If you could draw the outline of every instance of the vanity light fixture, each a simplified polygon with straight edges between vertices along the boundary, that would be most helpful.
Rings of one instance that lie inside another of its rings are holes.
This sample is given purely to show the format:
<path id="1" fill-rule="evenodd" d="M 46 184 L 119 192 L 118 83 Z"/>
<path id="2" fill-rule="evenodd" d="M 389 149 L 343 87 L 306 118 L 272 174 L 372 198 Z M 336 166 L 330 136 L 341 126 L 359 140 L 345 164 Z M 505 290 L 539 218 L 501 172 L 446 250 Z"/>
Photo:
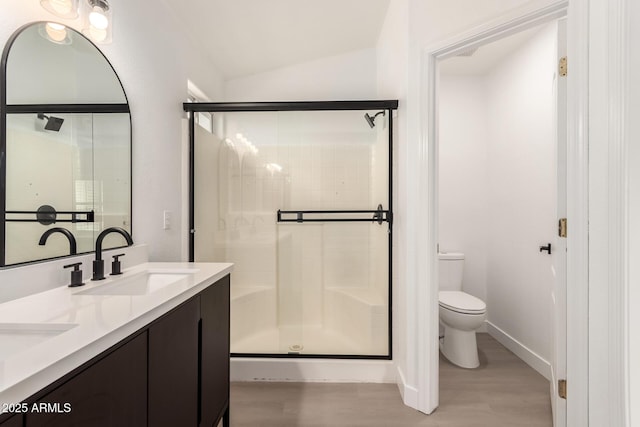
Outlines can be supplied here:
<path id="1" fill-rule="evenodd" d="M 67 19 L 74 19 L 81 15 L 82 23 L 82 30 L 83 34 L 95 42 L 104 44 L 112 42 L 112 8 L 107 0 L 40 0 L 42 7 L 51 13 L 59 17 Z M 60 28 L 50 28 L 48 23 L 46 30 L 49 39 L 57 43 L 60 43 L 66 40 L 66 32 L 63 38 Z M 62 24 L 54 24 L 61 28 Z"/>
<path id="2" fill-rule="evenodd" d="M 83 0 L 83 33 L 97 43 L 110 43 L 112 40 L 112 9 L 107 0 Z"/>
<path id="3" fill-rule="evenodd" d="M 41 36 L 50 41 L 57 44 L 70 44 L 71 40 L 68 33 L 67 28 L 65 25 L 53 22 L 47 22 L 45 25 L 40 27 L 38 32 Z"/>
<path id="4" fill-rule="evenodd" d="M 78 0 L 40 0 L 41 6 L 48 11 L 61 18 L 70 19 L 74 19 L 78 17 Z"/>
<path id="5" fill-rule="evenodd" d="M 49 22 L 45 26 L 46 32 L 48 36 L 52 41 L 60 43 L 66 39 L 67 35 L 66 27 L 61 24 Z"/>

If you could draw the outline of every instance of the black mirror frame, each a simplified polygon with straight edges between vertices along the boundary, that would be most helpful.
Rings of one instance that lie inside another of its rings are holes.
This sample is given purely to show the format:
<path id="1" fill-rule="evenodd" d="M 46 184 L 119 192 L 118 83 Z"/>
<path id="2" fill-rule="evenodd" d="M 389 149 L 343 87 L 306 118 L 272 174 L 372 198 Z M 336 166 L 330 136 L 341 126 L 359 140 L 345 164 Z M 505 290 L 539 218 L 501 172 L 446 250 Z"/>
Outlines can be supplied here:
<path id="1" fill-rule="evenodd" d="M 132 160 L 133 128 L 128 98 L 120 77 L 107 57 L 93 42 L 78 31 L 66 25 L 65 27 L 86 40 L 100 53 L 113 72 L 121 88 L 125 99 L 125 103 L 66 104 L 17 104 L 7 105 L 7 68 L 9 54 L 15 41 L 23 31 L 35 25 L 46 24 L 46 21 L 36 21 L 24 25 L 16 30 L 7 41 L 0 60 L 0 268 L 7 267 L 6 260 L 6 230 L 7 214 L 6 205 L 7 179 L 6 175 L 7 157 L 7 113 L 39 113 L 43 111 L 55 113 L 129 113 L 129 154 L 130 163 L 129 168 L 130 178 L 129 205 L 130 209 L 129 217 L 131 220 L 133 211 L 132 182 Z M 10 267 L 39 262 L 46 260 L 69 257 L 66 255 L 11 264 Z M 132 223 L 130 229 L 132 234 Z"/>

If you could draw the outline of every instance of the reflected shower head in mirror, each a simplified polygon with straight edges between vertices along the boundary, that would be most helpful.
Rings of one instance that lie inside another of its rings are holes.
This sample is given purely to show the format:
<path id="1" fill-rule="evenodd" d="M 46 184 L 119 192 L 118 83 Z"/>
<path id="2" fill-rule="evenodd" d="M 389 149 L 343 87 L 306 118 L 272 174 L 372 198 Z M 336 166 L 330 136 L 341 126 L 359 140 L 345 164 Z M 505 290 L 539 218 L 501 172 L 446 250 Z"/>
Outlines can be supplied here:
<path id="1" fill-rule="evenodd" d="M 371 116 L 367 113 L 364 114 L 365 119 L 371 128 L 374 128 L 375 126 L 375 118 L 379 115 L 385 115 L 385 111 L 381 111 L 372 116 Z"/>
<path id="2" fill-rule="evenodd" d="M 44 129 L 57 132 L 59 131 L 65 119 L 61 118 L 52 116 L 46 116 L 46 115 L 42 113 L 38 113 L 37 118 L 43 120 L 47 120 L 46 125 L 45 123 Z"/>

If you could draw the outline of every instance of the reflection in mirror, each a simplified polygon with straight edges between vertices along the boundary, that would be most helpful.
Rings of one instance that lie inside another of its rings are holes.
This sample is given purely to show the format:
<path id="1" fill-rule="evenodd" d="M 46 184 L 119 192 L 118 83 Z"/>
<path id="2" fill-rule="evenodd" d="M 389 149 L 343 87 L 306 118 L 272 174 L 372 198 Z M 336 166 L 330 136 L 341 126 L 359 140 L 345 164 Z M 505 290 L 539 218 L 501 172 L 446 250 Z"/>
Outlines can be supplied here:
<path id="1" fill-rule="evenodd" d="M 11 46 L 6 66 L 7 90 L 7 104 L 81 104 L 127 103 L 126 97 L 119 80 L 111 65 L 95 45 L 78 32 L 63 26 L 65 38 L 61 43 L 51 37 L 51 31 L 46 30 L 50 23 L 37 23 L 27 27 L 19 33 Z"/>
<path id="2" fill-rule="evenodd" d="M 50 24 L 36 23 L 19 29 L 8 42 L 3 54 L 2 104 L 1 177 L 6 183 L 6 190 L 1 194 L 0 265 L 4 266 L 69 255 L 69 242 L 63 233 L 52 234 L 45 245 L 37 244 L 44 232 L 60 226 L 70 231 L 76 239 L 78 253 L 93 251 L 96 236 L 105 228 L 116 226 L 131 231 L 131 121 L 125 93 L 115 72 L 101 52 L 88 40 L 72 29 L 64 27 L 64 36 L 51 37 Z M 104 248 L 122 246 L 122 239 L 105 240 Z"/>

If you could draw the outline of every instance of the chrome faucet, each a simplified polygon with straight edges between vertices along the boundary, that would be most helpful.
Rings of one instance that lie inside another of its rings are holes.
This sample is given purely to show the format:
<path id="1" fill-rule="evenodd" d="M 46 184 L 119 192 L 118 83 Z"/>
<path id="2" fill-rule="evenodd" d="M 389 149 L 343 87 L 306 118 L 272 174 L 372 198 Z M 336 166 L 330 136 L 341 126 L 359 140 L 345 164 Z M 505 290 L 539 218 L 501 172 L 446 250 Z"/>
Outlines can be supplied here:
<path id="1" fill-rule="evenodd" d="M 43 246 L 46 244 L 47 240 L 51 234 L 57 233 L 61 233 L 68 239 L 70 247 L 70 255 L 74 255 L 77 254 L 77 245 L 76 240 L 73 234 L 67 229 L 59 227 L 55 227 L 45 231 L 40 238 L 39 245 Z"/>
<path id="2" fill-rule="evenodd" d="M 110 227 L 103 230 L 98 236 L 96 240 L 95 254 L 96 256 L 93 262 L 93 274 L 92 281 L 100 280 L 104 279 L 104 262 L 102 259 L 102 244 L 104 239 L 108 234 L 113 233 L 118 233 L 122 235 L 127 242 L 128 247 L 134 244 L 131 235 L 127 231 L 122 228 L 118 227 Z"/>

